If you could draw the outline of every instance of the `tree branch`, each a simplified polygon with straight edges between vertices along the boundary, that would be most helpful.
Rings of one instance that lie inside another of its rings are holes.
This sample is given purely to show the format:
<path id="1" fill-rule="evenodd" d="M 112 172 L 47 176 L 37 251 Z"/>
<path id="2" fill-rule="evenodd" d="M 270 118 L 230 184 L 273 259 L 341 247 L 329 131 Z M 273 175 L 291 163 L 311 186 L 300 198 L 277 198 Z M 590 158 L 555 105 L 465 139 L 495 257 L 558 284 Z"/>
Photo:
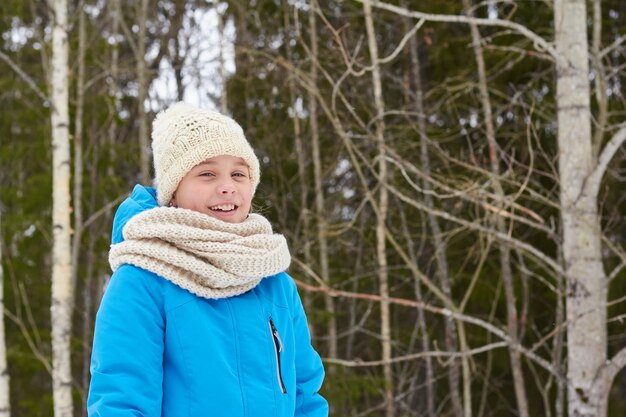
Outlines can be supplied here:
<path id="1" fill-rule="evenodd" d="M 468 357 L 495 349 L 509 346 L 506 342 L 496 342 L 473 349 L 460 352 L 436 351 L 419 352 L 411 354 L 395 357 L 388 361 L 381 360 L 369 361 L 363 361 L 358 359 L 352 360 L 347 360 L 331 358 L 324 358 L 323 361 L 330 364 L 336 364 L 348 367 L 360 367 L 377 366 L 413 360 L 428 357 L 444 357 L 451 358 Z"/>
<path id="2" fill-rule="evenodd" d="M 89 218 L 82 224 L 85 229 L 90 226 L 90 224 L 99 218 L 103 214 L 107 213 L 111 208 L 119 203 L 127 197 L 130 193 L 124 193 L 115 199 L 109 202 L 97 211 L 91 214 Z"/>
<path id="3" fill-rule="evenodd" d="M 52 367 L 50 359 L 39 348 L 33 339 L 26 326 L 22 320 L 17 316 L 7 309 L 5 309 L 4 313 L 20 330 L 25 339 L 33 354 L 41 363 L 49 374 L 52 375 Z"/>
<path id="4" fill-rule="evenodd" d="M 329 287 L 319 287 L 294 279 L 297 286 L 306 291 L 326 293 L 332 297 L 341 297 L 361 299 L 371 301 L 379 302 L 384 301 L 392 304 L 401 305 L 414 308 L 420 308 L 427 311 L 479 326 L 502 339 L 511 348 L 518 351 L 536 363 L 556 378 L 561 379 L 565 378 L 554 365 L 518 343 L 513 343 L 505 331 L 481 319 L 450 310 L 450 309 L 433 306 L 420 301 L 416 301 L 394 297 L 384 297 L 374 294 L 357 293 L 339 290 Z"/>
<path id="5" fill-rule="evenodd" d="M 612 382 L 622 368 L 623 369 L 626 365 L 626 347 L 624 347 L 616 354 L 613 357 L 604 367 L 603 371 L 608 373 L 609 382 Z"/>
<path id="6" fill-rule="evenodd" d="M 28 86 L 32 88 L 37 95 L 42 99 L 45 105 L 50 105 L 50 101 L 48 97 L 37 85 L 33 79 L 14 63 L 9 56 L 4 53 L 5 52 L 0 51 L 0 58 L 6 63 L 26 82 Z"/>
<path id="7" fill-rule="evenodd" d="M 518 248 L 529 254 L 549 267 L 555 272 L 565 277 L 565 272 L 562 267 L 553 259 L 535 247 L 525 242 L 493 229 L 455 216 L 445 211 L 430 208 L 419 202 L 407 196 L 395 187 L 387 184 L 385 186 L 395 195 L 401 200 L 410 205 L 422 211 L 433 214 L 444 219 L 466 227 L 471 230 L 485 233 L 493 236 L 500 240 L 508 243 L 514 247 Z"/>
<path id="8" fill-rule="evenodd" d="M 474 18 L 458 15 L 431 14 L 414 11 L 401 7 L 378 1 L 372 3 L 372 6 L 381 9 L 386 10 L 395 14 L 412 18 L 438 22 L 466 23 L 467 24 L 471 23 L 483 26 L 492 26 L 508 28 L 514 30 L 532 41 L 536 49 L 546 51 L 557 62 L 565 60 L 549 42 L 526 27 L 520 24 L 506 20 L 498 19 Z M 361 4 L 365 0 L 356 0 Z"/>
<path id="9" fill-rule="evenodd" d="M 626 347 L 624 347 L 602 366 L 594 379 L 592 393 L 599 396 L 604 395 L 608 395 L 610 388 L 612 385 L 615 378 L 618 374 L 626 365 Z"/>
<path id="10" fill-rule="evenodd" d="M 626 35 L 623 35 L 615 39 L 613 43 L 601 51 L 599 55 L 599 58 L 603 58 L 610 53 L 621 46 L 626 40 Z"/>
<path id="11" fill-rule="evenodd" d="M 618 150 L 626 140 L 626 126 L 622 126 L 615 134 L 604 147 L 598 159 L 598 163 L 588 179 L 586 187 L 588 192 L 596 199 L 599 191 L 601 181 L 607 169 L 610 162 Z"/>

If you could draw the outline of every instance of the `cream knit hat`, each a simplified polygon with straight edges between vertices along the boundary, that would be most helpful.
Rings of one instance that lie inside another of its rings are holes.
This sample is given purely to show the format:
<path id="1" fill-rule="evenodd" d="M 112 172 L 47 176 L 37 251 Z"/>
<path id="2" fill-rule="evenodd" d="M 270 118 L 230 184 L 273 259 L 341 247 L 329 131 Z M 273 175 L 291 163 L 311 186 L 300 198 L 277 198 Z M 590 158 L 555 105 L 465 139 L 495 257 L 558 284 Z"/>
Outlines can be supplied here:
<path id="1" fill-rule="evenodd" d="M 168 204 L 183 177 L 194 167 L 200 163 L 215 156 L 226 155 L 240 157 L 248 164 L 253 193 L 259 183 L 260 175 L 259 162 L 240 125 L 230 118 L 219 113 L 200 109 L 184 102 L 178 102 L 158 114 L 153 122 L 152 145 L 157 193 L 157 198 L 159 205 L 163 206 Z"/>

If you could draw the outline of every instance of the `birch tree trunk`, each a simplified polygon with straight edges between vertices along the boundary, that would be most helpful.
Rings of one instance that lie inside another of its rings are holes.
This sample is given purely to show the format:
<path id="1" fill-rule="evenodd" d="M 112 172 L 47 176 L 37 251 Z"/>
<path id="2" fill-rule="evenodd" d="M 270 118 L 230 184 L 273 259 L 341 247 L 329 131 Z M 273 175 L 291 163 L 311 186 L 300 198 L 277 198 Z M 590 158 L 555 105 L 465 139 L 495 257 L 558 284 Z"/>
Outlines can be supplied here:
<path id="1" fill-rule="evenodd" d="M 386 250 L 386 223 L 388 208 L 388 191 L 385 185 L 387 180 L 387 167 L 384 134 L 385 127 L 384 120 L 385 109 L 382 94 L 382 87 L 379 63 L 379 57 L 371 9 L 370 1 L 364 1 L 363 5 L 367 36 L 368 47 L 372 64 L 372 79 L 374 94 L 374 100 L 376 116 L 375 123 L 379 173 L 379 180 L 381 185 L 379 194 L 376 229 L 377 253 L 380 294 L 383 298 L 388 299 L 389 295 L 388 270 Z M 383 369 L 385 388 L 384 386 L 385 413 L 386 417 L 393 417 L 395 412 L 392 366 L 390 362 L 392 354 L 390 323 L 390 307 L 388 301 L 381 301 L 380 305 L 381 313 L 381 333 Z"/>
<path id="2" fill-rule="evenodd" d="M 309 118 L 311 134 L 312 153 L 314 174 L 315 203 L 317 232 L 317 240 L 319 247 L 320 274 L 325 283 L 330 284 L 326 219 L 324 190 L 322 186 L 323 180 L 318 121 L 317 102 L 314 93 L 309 91 Z M 315 14 L 319 6 L 317 0 L 312 0 L 309 15 L 309 30 L 311 38 L 311 62 L 310 75 L 312 84 L 316 86 L 318 78 L 318 47 L 316 18 Z M 330 317 L 328 323 L 328 339 L 329 343 L 328 354 L 330 358 L 338 358 L 337 326 L 334 299 L 326 293 L 324 297 L 326 310 Z M 334 372 L 334 367 L 330 366 L 329 373 Z"/>
<path id="3" fill-rule="evenodd" d="M 486 137 L 488 141 L 492 188 L 498 199 L 497 205 L 502 210 L 506 210 L 504 191 L 500 181 L 499 158 L 497 152 L 497 145 L 493 120 L 493 114 L 488 91 L 487 78 L 480 33 L 477 24 L 470 23 L 473 47 L 477 66 L 481 106 L 483 111 Z M 506 298 L 507 320 L 507 329 L 513 345 L 519 343 L 518 317 L 516 303 L 511 262 L 511 250 L 507 243 L 500 242 L 498 246 L 502 279 Z M 520 417 L 528 417 L 528 405 L 524 383 L 520 352 L 511 347 L 509 353 L 514 388 Z M 507 231 L 503 216 L 497 214 L 495 220 L 497 230 L 504 235 Z M 471 0 L 463 0 L 464 7 L 468 16 L 473 17 Z"/>
<path id="4" fill-rule="evenodd" d="M 0 417 L 10 417 L 11 413 L 10 402 L 10 377 L 8 371 L 6 354 L 7 354 L 6 338 L 4 320 L 4 312 L 5 308 L 4 299 L 4 281 L 2 249 L 3 242 L 2 235 L 2 214 L 1 203 L 0 205 Z"/>
<path id="5" fill-rule="evenodd" d="M 601 257 L 601 235 L 596 197 L 585 185 L 594 168 L 591 136 L 589 70 L 588 66 L 587 17 L 585 0 L 554 0 L 554 18 L 556 49 L 562 59 L 557 61 L 557 92 L 560 198 L 563 233 L 563 252 L 567 281 L 566 302 L 567 318 L 568 408 L 570 417 L 597 416 L 597 404 L 599 400 L 591 394 L 594 378 L 607 359 L 606 347 L 607 339 L 606 318 L 607 280 Z"/>
<path id="6" fill-rule="evenodd" d="M 71 275 L 70 172 L 69 127 L 69 114 L 68 57 L 69 53 L 67 25 L 67 0 L 52 0 L 53 19 L 51 69 L 51 108 L 53 175 L 53 211 L 52 215 L 53 241 L 52 288 L 51 313 L 52 333 L 52 369 L 54 417 L 73 417 L 72 395 L 72 381 L 70 355 L 70 345 L 73 302 L 73 289 L 71 285 Z"/>

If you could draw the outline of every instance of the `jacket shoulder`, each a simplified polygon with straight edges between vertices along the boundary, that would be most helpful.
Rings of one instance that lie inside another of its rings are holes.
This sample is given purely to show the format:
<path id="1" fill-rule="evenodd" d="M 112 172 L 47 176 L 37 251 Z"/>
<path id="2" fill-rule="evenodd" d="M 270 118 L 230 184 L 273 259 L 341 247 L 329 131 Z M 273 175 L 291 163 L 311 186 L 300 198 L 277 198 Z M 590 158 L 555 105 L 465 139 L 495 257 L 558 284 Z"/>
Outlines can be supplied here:
<path id="1" fill-rule="evenodd" d="M 188 291 L 181 288 L 159 275 L 152 272 L 130 264 L 123 264 L 113 274 L 105 292 L 105 298 L 111 293 L 108 297 L 120 299 L 120 302 L 129 302 L 136 296 L 139 301 L 148 301 L 141 298 L 149 298 L 159 309 L 164 316 L 169 311 L 197 297 Z"/>
<path id="2" fill-rule="evenodd" d="M 294 295 L 297 294 L 297 291 L 295 283 L 292 277 L 287 272 L 282 272 L 275 275 L 264 278 L 257 287 L 257 292 L 262 296 L 270 301 L 279 307 L 290 308 L 293 306 Z"/>

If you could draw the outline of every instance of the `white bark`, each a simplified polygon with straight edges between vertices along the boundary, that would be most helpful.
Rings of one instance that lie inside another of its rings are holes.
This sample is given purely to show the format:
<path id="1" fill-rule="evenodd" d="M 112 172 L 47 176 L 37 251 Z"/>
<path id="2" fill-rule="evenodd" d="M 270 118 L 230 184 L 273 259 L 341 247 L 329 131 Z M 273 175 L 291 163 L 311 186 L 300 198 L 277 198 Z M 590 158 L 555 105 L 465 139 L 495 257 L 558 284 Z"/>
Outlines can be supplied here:
<path id="1" fill-rule="evenodd" d="M 586 187 L 592 197 L 597 200 L 599 190 L 601 182 L 610 162 L 613 158 L 618 150 L 626 141 L 626 127 L 622 127 L 612 136 L 603 149 L 599 157 L 593 172 L 587 182 Z"/>
<path id="2" fill-rule="evenodd" d="M 567 281 L 566 303 L 568 327 L 567 347 L 568 353 L 568 408 L 570 417 L 599 416 L 598 404 L 601 399 L 591 394 L 594 378 L 605 362 L 607 337 L 606 320 L 607 281 L 601 257 L 601 235 L 596 197 L 584 185 L 593 172 L 590 101 L 587 30 L 586 22 L 587 16 L 585 0 L 554 0 L 554 12 L 556 51 L 563 56 L 564 61 L 557 61 L 557 89 L 560 192 L 561 214 L 563 225 L 563 252 Z"/>
<path id="3" fill-rule="evenodd" d="M 51 112 L 53 171 L 53 249 L 51 313 L 52 333 L 52 364 L 54 417 L 73 417 L 72 394 L 72 383 L 70 353 L 71 326 L 73 291 L 71 280 L 70 170 L 69 125 L 68 47 L 67 0 L 52 0 L 53 20 L 51 69 L 52 107 Z"/>
<path id="4" fill-rule="evenodd" d="M 382 93 L 382 86 L 379 63 L 379 56 L 372 15 L 371 3 L 364 0 L 363 5 L 367 33 L 368 47 L 372 64 L 372 80 L 374 95 L 374 102 L 376 114 L 375 125 L 375 137 L 377 142 L 379 171 L 378 176 L 379 182 L 383 185 L 380 189 L 378 204 L 376 232 L 377 248 L 377 254 L 380 295 L 385 298 L 389 298 L 388 268 L 386 250 L 386 238 L 385 233 L 388 208 L 388 191 L 385 185 L 387 181 L 387 166 L 384 133 L 385 128 L 384 121 L 385 108 Z M 390 311 L 389 302 L 384 301 L 380 303 L 381 315 L 381 335 L 384 382 L 385 413 L 386 417 L 393 417 L 395 413 L 393 378 L 393 372 L 390 361 L 392 357 Z"/>
<path id="5" fill-rule="evenodd" d="M 2 239 L 0 239 L 0 417 L 10 417 L 11 413 L 10 404 L 10 377 L 8 371 L 6 353 L 7 355 L 4 319 L 4 311 L 5 307 L 4 302 L 4 277 L 2 263 Z M 0 230 L 1 232 L 2 218 L 1 204 L 0 207 Z M 0 231 L 0 237 L 2 236 Z"/>

